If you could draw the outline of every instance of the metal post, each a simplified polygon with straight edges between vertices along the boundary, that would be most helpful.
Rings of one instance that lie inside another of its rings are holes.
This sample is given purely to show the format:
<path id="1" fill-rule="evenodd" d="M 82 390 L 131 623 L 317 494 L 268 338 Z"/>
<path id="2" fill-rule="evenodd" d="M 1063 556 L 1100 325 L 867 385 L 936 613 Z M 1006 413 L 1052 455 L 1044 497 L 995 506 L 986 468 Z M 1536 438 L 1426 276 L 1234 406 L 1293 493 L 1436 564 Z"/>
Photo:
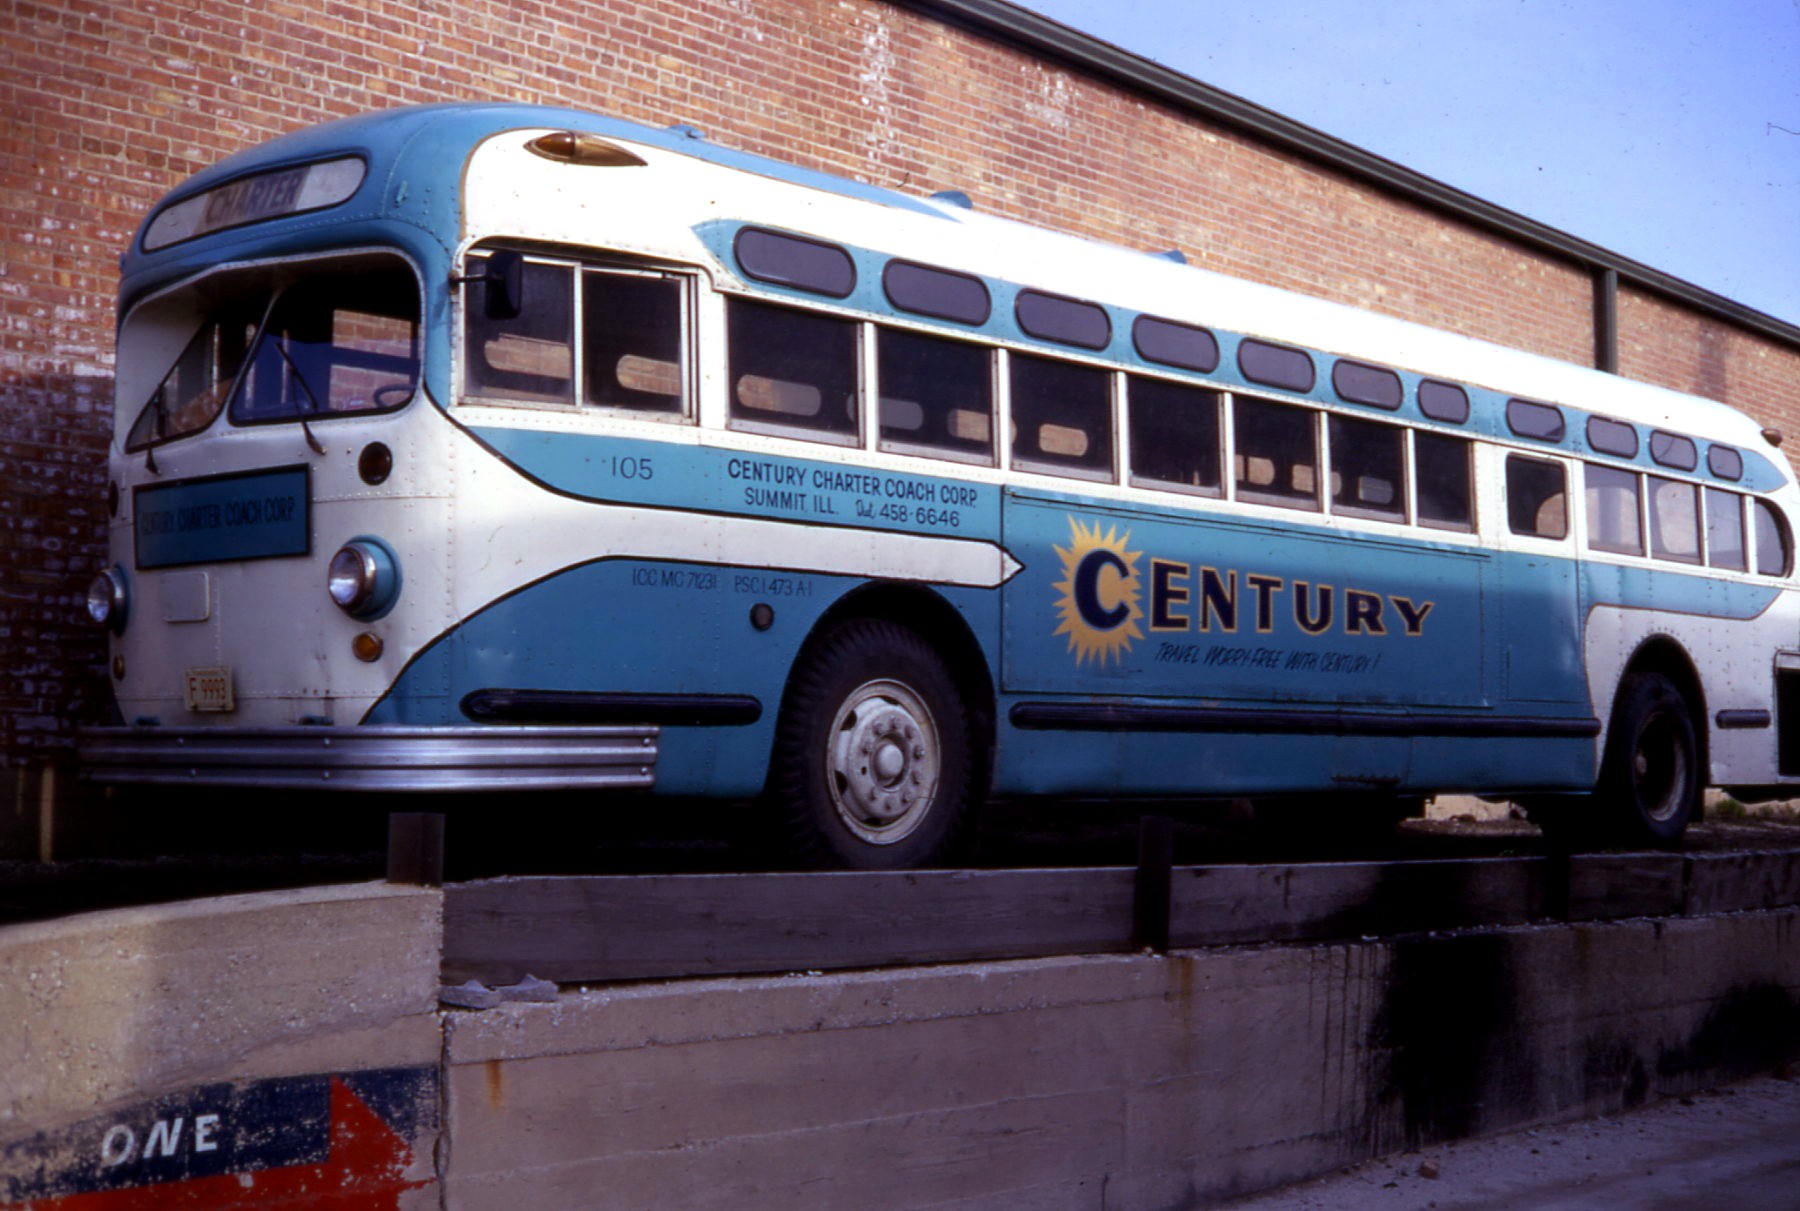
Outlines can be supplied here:
<path id="1" fill-rule="evenodd" d="M 433 887 L 441 887 L 444 881 L 444 817 L 441 813 L 391 813 L 389 823 L 387 881 L 391 883 Z"/>
<path id="2" fill-rule="evenodd" d="M 56 774 L 54 764 L 47 762 L 40 767 L 39 801 L 38 858 L 40 863 L 48 864 L 54 861 L 55 841 Z"/>
<path id="3" fill-rule="evenodd" d="M 1141 818 L 1139 855 L 1134 894 L 1134 944 L 1161 953 L 1169 948 L 1171 924 L 1172 862 L 1173 840 L 1172 821 L 1169 817 L 1149 816 Z"/>

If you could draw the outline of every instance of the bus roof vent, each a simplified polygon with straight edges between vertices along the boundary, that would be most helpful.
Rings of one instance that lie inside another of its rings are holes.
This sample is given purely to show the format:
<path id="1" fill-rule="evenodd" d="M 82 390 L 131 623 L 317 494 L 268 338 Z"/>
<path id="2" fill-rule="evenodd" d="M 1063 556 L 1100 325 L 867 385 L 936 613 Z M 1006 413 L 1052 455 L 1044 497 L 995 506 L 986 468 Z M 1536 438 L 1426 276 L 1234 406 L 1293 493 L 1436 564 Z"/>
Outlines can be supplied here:
<path id="1" fill-rule="evenodd" d="M 948 205 L 967 210 L 974 210 L 974 205 L 972 199 L 967 193 L 957 190 L 942 190 L 929 195 L 932 200 Z"/>
<path id="2" fill-rule="evenodd" d="M 682 123 L 670 124 L 667 129 L 672 133 L 688 139 L 703 140 L 707 137 L 704 131 L 690 124 Z"/>
<path id="3" fill-rule="evenodd" d="M 1189 263 L 1187 256 L 1179 249 L 1168 249 L 1154 252 L 1149 255 L 1167 260 L 1177 264 L 1185 265 Z"/>

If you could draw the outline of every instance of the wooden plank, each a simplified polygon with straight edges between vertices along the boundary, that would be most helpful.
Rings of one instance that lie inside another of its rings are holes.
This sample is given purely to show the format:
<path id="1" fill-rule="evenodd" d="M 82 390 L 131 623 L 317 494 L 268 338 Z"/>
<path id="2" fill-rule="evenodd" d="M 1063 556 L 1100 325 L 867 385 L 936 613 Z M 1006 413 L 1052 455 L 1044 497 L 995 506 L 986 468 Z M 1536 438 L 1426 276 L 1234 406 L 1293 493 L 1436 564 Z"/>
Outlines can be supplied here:
<path id="1" fill-rule="evenodd" d="M 1542 917 L 1544 901 L 1544 859 L 1495 859 L 1182 868 L 1174 873 L 1172 945 L 1189 946 L 1362 937 L 1487 925 L 1517 924 Z"/>
<path id="2" fill-rule="evenodd" d="M 1008 871 L 861 872 L 514 878 L 451 886 L 445 893 L 445 978 L 509 984 L 529 974 L 563 983 L 854 968 L 1124 951 L 1158 940 L 1143 937 L 1144 891 L 1130 868 Z M 1751 910 L 1800 904 L 1800 853 L 1580 855 L 1559 862 L 1541 857 L 1176 868 L 1170 873 L 1168 945 L 1182 947 L 1339 939 L 1517 924 L 1562 915 L 1574 920 Z"/>
<path id="3" fill-rule="evenodd" d="M 1083 870 L 872 872 L 512 878 L 453 885 L 445 890 L 445 979 L 508 983 L 529 974 L 561 983 L 852 968 L 1132 950 L 1134 872 L 1127 867 Z"/>
<path id="4" fill-rule="evenodd" d="M 1800 904 L 1800 851 L 1758 851 L 1737 853 L 1709 853 L 1688 855 L 1688 893 L 1686 911 L 1690 915 L 1770 909 Z"/>
<path id="5" fill-rule="evenodd" d="M 1661 853 L 1579 854 L 1570 860 L 1569 888 L 1566 919 L 1573 921 L 1601 920 L 1631 917 L 1680 915 L 1684 911 L 1687 866 L 1682 855 Z"/>

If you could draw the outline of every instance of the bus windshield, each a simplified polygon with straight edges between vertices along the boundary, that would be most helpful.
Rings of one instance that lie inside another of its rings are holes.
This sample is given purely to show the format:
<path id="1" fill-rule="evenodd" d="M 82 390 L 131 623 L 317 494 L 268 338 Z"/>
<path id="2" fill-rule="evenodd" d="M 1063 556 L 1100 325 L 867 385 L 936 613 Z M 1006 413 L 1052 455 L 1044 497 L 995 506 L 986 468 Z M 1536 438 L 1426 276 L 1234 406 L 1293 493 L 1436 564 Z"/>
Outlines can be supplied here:
<path id="1" fill-rule="evenodd" d="M 156 386 L 134 422 L 125 446 L 133 451 L 199 431 L 209 425 L 218 414 L 243 365 L 256 329 L 267 309 L 268 293 L 260 291 L 221 302 L 188 343 Z"/>
<path id="2" fill-rule="evenodd" d="M 364 270 L 313 277 L 291 285 L 278 296 L 256 344 L 229 413 L 234 423 L 260 423 L 341 414 L 391 410 L 407 403 L 416 391 L 420 367 L 418 291 L 412 274 L 401 265 L 372 272 Z"/>
<path id="3" fill-rule="evenodd" d="M 385 262 L 373 270 L 366 263 L 309 276 L 272 294 L 267 285 L 222 296 L 158 383 L 132 425 L 125 448 L 136 450 L 196 433 L 210 425 L 230 398 L 230 417 L 234 423 L 261 423 L 396 409 L 408 402 L 416 391 L 420 369 L 420 308 L 414 275 L 401 263 Z"/>

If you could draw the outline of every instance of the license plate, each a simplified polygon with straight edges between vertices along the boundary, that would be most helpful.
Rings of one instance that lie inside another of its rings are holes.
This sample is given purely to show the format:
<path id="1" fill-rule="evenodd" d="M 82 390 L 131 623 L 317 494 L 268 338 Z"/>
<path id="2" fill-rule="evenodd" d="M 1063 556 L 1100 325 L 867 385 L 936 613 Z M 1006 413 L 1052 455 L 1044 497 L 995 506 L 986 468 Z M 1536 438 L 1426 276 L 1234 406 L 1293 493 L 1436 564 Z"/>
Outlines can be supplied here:
<path id="1" fill-rule="evenodd" d="M 188 710 L 196 712 L 232 712 L 235 708 L 231 671 L 229 667 L 198 667 L 185 670 L 184 680 L 186 705 Z"/>

